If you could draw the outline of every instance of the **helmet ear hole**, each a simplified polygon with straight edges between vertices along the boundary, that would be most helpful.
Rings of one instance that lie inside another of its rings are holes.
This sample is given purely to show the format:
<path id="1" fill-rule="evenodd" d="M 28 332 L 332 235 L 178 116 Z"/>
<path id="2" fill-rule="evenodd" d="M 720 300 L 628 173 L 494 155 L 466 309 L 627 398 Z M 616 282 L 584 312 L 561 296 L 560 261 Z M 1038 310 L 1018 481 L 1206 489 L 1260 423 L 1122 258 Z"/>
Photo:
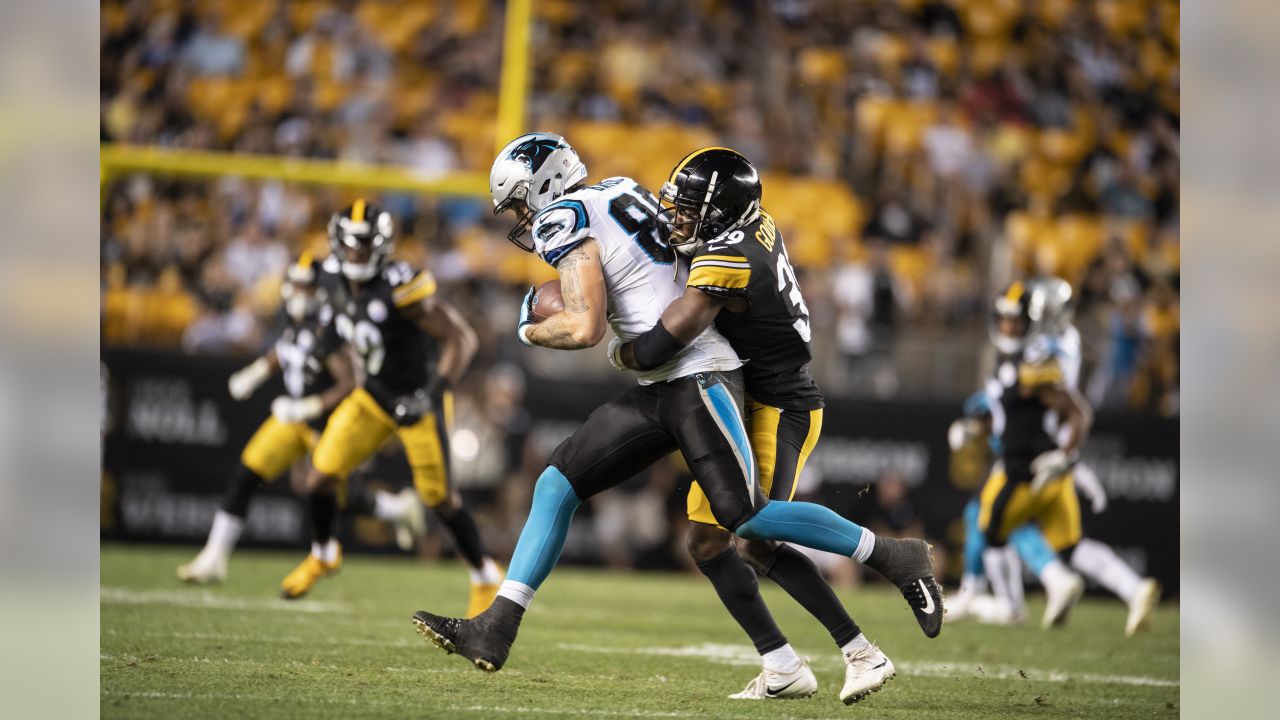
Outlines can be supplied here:
<path id="1" fill-rule="evenodd" d="M 549 178 L 544 181 L 539 191 L 539 195 L 547 193 L 550 187 L 551 179 Z"/>

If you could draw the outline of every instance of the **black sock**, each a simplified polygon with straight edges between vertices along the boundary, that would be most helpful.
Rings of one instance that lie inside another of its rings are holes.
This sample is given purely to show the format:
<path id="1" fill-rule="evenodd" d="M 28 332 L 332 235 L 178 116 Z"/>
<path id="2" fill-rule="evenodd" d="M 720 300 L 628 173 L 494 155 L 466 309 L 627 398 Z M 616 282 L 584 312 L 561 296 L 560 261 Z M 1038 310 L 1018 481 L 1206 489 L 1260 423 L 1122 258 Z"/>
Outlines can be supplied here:
<path id="1" fill-rule="evenodd" d="M 786 644 L 786 639 L 776 624 L 759 593 L 758 580 L 755 573 L 738 554 L 734 547 L 729 547 L 720 554 L 708 561 L 698 563 L 699 570 L 710 580 L 726 609 L 750 637 L 758 652 L 762 654 L 779 648 Z"/>
<path id="2" fill-rule="evenodd" d="M 243 465 L 240 465 L 229 486 L 221 510 L 242 519 L 247 516 L 250 501 L 256 490 L 264 484 L 264 479 Z"/>
<path id="3" fill-rule="evenodd" d="M 772 560 L 766 568 L 764 574 L 775 582 L 812 615 L 822 623 L 838 646 L 842 647 L 857 636 L 861 631 L 811 560 L 801 552 L 787 545 L 779 544 Z"/>
<path id="4" fill-rule="evenodd" d="M 436 514 L 449 529 L 453 537 L 455 546 L 458 551 L 472 567 L 478 570 L 483 568 L 484 559 L 487 554 L 475 522 L 469 511 L 464 507 L 460 507 L 454 512 L 449 517 L 437 510 Z"/>
<path id="5" fill-rule="evenodd" d="M 318 492 L 314 491 L 308 495 L 308 509 L 311 521 L 314 541 L 322 545 L 328 542 L 333 537 L 333 529 L 337 513 L 336 495 L 331 492 Z"/>
<path id="6" fill-rule="evenodd" d="M 353 491 L 348 489 L 347 503 L 343 509 L 355 515 L 368 516 L 373 516 L 375 512 L 376 499 L 374 491 L 363 485 Z"/>

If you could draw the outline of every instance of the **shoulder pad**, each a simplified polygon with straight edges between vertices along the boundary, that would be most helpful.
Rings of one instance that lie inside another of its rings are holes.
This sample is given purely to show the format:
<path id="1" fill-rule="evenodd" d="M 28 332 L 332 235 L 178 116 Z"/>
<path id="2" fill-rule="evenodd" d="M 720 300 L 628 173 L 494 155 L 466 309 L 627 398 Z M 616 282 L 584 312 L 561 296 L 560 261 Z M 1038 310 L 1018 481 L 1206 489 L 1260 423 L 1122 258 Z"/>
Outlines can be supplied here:
<path id="1" fill-rule="evenodd" d="M 746 294 L 751 276 L 751 264 L 739 251 L 712 251 L 704 254 L 700 251 L 707 249 L 703 247 L 691 262 L 686 286 L 694 287 L 717 294 L 727 295 Z"/>
<path id="2" fill-rule="evenodd" d="M 549 264 L 554 267 L 564 255 L 590 236 L 590 224 L 588 211 L 583 202 L 572 198 L 564 197 L 540 211 L 533 221 L 532 232 L 534 239 L 535 252 Z"/>
<path id="3" fill-rule="evenodd" d="M 1056 357 L 1047 357 L 1037 361 L 1026 359 L 1018 366 L 1018 381 L 1024 387 L 1033 389 L 1039 387 L 1063 385 L 1065 381 L 1065 373 L 1061 363 Z"/>
<path id="4" fill-rule="evenodd" d="M 426 269 L 418 271 L 406 263 L 397 262 L 387 268 L 386 274 L 388 281 L 392 288 L 392 298 L 396 307 L 400 308 L 420 301 L 435 294 L 437 287 L 437 283 L 432 273 Z"/>

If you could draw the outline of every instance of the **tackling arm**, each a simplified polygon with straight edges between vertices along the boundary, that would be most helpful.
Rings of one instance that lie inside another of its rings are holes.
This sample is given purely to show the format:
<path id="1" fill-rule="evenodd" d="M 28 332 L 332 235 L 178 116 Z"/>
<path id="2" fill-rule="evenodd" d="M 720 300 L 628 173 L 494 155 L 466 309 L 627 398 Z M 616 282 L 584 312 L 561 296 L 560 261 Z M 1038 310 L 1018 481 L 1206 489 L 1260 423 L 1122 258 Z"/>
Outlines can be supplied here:
<path id="1" fill-rule="evenodd" d="M 657 325 L 631 341 L 622 344 L 617 351 L 617 359 L 629 369 L 643 371 L 659 367 L 667 362 L 714 323 L 716 317 L 725 304 L 725 300 L 691 286 L 665 309 Z"/>
<path id="2" fill-rule="evenodd" d="M 568 350 L 589 348 L 599 343 L 607 327 L 606 292 L 598 242 L 588 239 L 580 244 L 562 258 L 555 266 L 560 278 L 564 308 L 540 323 L 528 325 L 524 332 L 525 339 L 534 344 L 550 348 Z"/>

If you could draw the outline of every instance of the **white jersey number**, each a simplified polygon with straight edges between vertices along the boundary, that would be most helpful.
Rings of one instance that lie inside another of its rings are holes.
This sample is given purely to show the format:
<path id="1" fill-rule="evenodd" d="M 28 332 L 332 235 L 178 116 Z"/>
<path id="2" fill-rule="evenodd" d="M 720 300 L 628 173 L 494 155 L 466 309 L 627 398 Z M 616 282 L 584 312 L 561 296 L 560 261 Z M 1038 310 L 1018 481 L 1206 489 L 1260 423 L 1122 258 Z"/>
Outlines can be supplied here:
<path id="1" fill-rule="evenodd" d="M 340 336 L 346 341 L 355 347 L 367 374 L 375 376 L 379 374 L 385 358 L 385 350 L 383 338 L 377 326 L 368 320 L 362 319 L 354 323 L 347 315 L 339 315 L 335 323 Z"/>
<path id="2" fill-rule="evenodd" d="M 809 321 L 809 314 L 793 270 L 784 251 L 779 253 L 777 266 L 778 290 L 786 294 L 793 306 L 793 310 L 799 314 L 793 325 L 803 341 L 807 343 L 811 341 L 811 331 Z M 791 289 L 788 294 L 785 290 L 789 284 Z"/>

